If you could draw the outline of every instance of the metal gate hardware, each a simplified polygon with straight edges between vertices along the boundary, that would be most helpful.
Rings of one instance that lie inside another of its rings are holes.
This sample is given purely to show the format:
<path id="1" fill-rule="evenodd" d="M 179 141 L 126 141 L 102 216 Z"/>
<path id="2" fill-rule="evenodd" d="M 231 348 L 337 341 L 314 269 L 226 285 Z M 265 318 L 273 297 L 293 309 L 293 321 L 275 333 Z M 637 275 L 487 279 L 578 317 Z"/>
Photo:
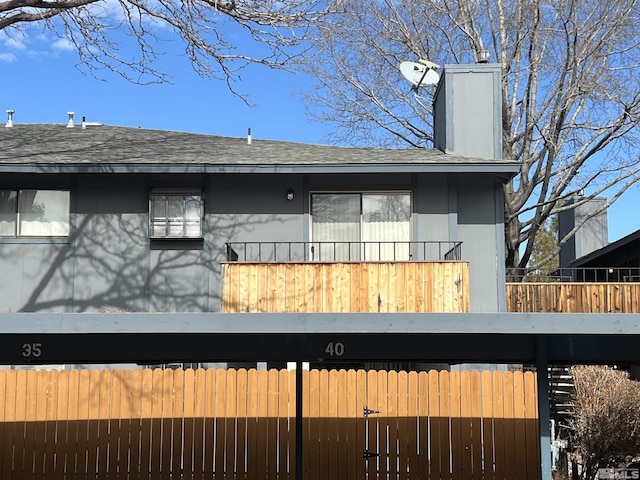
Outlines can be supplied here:
<path id="1" fill-rule="evenodd" d="M 363 450 L 363 458 L 365 461 L 369 459 L 369 458 L 378 457 L 379 457 L 379 453 L 369 452 L 367 449 Z"/>
<path id="2" fill-rule="evenodd" d="M 364 406 L 363 409 L 363 416 L 367 417 L 368 416 L 372 414 L 377 414 L 381 412 L 379 411 L 370 409 L 366 406 Z"/>

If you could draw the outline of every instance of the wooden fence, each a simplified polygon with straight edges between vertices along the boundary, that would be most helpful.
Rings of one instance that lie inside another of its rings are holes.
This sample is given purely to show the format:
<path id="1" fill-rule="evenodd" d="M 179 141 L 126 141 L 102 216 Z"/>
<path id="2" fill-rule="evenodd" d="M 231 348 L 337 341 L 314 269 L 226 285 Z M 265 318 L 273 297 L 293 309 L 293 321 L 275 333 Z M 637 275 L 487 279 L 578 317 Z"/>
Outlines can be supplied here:
<path id="1" fill-rule="evenodd" d="M 464 262 L 443 261 L 439 262 L 366 262 L 338 263 L 228 263 L 224 265 L 222 301 L 222 310 L 226 312 L 309 312 L 313 313 L 334 312 L 469 312 L 469 285 L 468 264 Z"/>
<path id="2" fill-rule="evenodd" d="M 293 480 L 295 471 L 295 370 L 145 370 L 0 371 L 0 390 L 4 392 L 0 406 L 1 478 L 58 479 L 140 479 Z M 539 449 L 535 374 L 517 372 L 410 372 L 313 370 L 304 372 L 303 409 L 303 478 L 307 480 L 440 479 L 527 480 L 539 478 Z M 363 458 L 364 450 L 373 454 L 367 461 Z"/>
<path id="3" fill-rule="evenodd" d="M 551 312 L 574 313 L 640 313 L 640 283 L 566 283 L 554 282 L 550 283 L 522 282 L 522 283 L 507 283 L 507 312 Z"/>

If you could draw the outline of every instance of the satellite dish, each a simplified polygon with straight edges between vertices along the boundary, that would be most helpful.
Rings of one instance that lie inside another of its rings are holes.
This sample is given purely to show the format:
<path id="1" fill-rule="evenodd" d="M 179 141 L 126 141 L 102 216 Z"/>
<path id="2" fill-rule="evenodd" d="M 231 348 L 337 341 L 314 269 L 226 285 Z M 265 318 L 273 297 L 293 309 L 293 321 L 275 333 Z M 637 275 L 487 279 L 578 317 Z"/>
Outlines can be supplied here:
<path id="1" fill-rule="evenodd" d="M 399 68 L 402 75 L 417 89 L 422 86 L 433 86 L 438 84 L 440 77 L 436 70 L 440 66 L 427 60 L 421 60 L 418 62 L 411 62 L 407 61 L 401 62 Z"/>

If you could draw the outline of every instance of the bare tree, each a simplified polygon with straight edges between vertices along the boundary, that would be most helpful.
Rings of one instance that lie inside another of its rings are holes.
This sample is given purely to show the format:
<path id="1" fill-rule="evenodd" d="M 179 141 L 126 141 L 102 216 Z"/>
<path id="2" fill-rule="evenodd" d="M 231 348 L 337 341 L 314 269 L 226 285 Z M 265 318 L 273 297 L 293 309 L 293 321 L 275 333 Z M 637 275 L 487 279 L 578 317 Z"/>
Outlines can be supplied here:
<path id="1" fill-rule="evenodd" d="M 329 141 L 384 146 L 427 147 L 432 145 L 432 123 L 426 93 L 416 98 L 396 68 L 401 61 L 427 58 L 439 64 L 476 62 L 484 49 L 503 66 L 502 89 L 503 158 L 521 161 L 520 174 L 505 187 L 506 263 L 508 267 L 527 267 L 536 235 L 549 217 L 568 207 L 567 200 L 582 192 L 574 206 L 604 193 L 610 198 L 605 209 L 637 180 L 640 169 L 637 126 L 640 121 L 640 37 L 639 8 L 635 0 L 611 0 L 603 3 L 584 0 L 421 0 L 382 0 L 378 2 L 351 0 L 343 4 L 345 11 L 319 29 L 313 57 L 302 67 L 316 77 L 319 84 L 305 94 L 317 119 L 334 124 Z M 575 230 L 560 241 L 565 243 Z"/>
<path id="2" fill-rule="evenodd" d="M 574 413 L 569 422 L 570 433 L 579 466 L 579 473 L 582 479 L 591 480 L 595 478 L 599 468 L 618 467 L 640 455 L 640 382 L 629 380 L 629 375 L 623 371 L 604 366 L 574 366 L 569 370 L 574 379 L 575 391 L 573 402 Z"/>
<path id="3" fill-rule="evenodd" d="M 162 52 L 161 42 L 176 36 L 184 42 L 186 55 L 198 73 L 207 77 L 225 79 L 230 89 L 234 92 L 232 81 L 237 79 L 239 70 L 248 64 L 257 63 L 273 68 L 282 68 L 305 49 L 304 44 L 310 25 L 319 23 L 323 17 L 335 10 L 331 3 L 314 0 L 294 0 L 283 2 L 275 0 L 23 0 L 0 0 L 0 28 L 6 35 L 19 37 L 36 28 L 52 31 L 71 42 L 78 52 L 81 64 L 87 66 L 95 75 L 102 67 L 117 72 L 128 80 L 138 83 L 165 81 L 169 76 L 154 67 L 154 61 Z M 256 44 L 247 51 L 238 48 L 238 41 L 243 35 Z M 132 42 L 137 49 L 137 55 L 133 57 L 125 47 Z"/>

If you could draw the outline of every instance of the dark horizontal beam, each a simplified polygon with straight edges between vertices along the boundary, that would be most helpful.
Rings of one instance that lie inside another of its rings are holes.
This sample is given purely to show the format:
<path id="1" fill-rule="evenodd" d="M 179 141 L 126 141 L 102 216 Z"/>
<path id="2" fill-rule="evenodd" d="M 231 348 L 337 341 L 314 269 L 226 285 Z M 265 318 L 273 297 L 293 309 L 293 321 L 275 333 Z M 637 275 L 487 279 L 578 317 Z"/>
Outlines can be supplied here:
<path id="1" fill-rule="evenodd" d="M 549 361 L 553 363 L 640 363 L 638 315 L 605 315 L 607 322 L 603 325 L 602 315 L 486 314 L 126 314 L 2 314 L 0 321 L 0 364 L 113 363 L 138 363 L 244 361 L 378 361 L 535 363 L 538 340 L 546 341 Z M 568 320 L 576 321 L 570 329 Z"/>

